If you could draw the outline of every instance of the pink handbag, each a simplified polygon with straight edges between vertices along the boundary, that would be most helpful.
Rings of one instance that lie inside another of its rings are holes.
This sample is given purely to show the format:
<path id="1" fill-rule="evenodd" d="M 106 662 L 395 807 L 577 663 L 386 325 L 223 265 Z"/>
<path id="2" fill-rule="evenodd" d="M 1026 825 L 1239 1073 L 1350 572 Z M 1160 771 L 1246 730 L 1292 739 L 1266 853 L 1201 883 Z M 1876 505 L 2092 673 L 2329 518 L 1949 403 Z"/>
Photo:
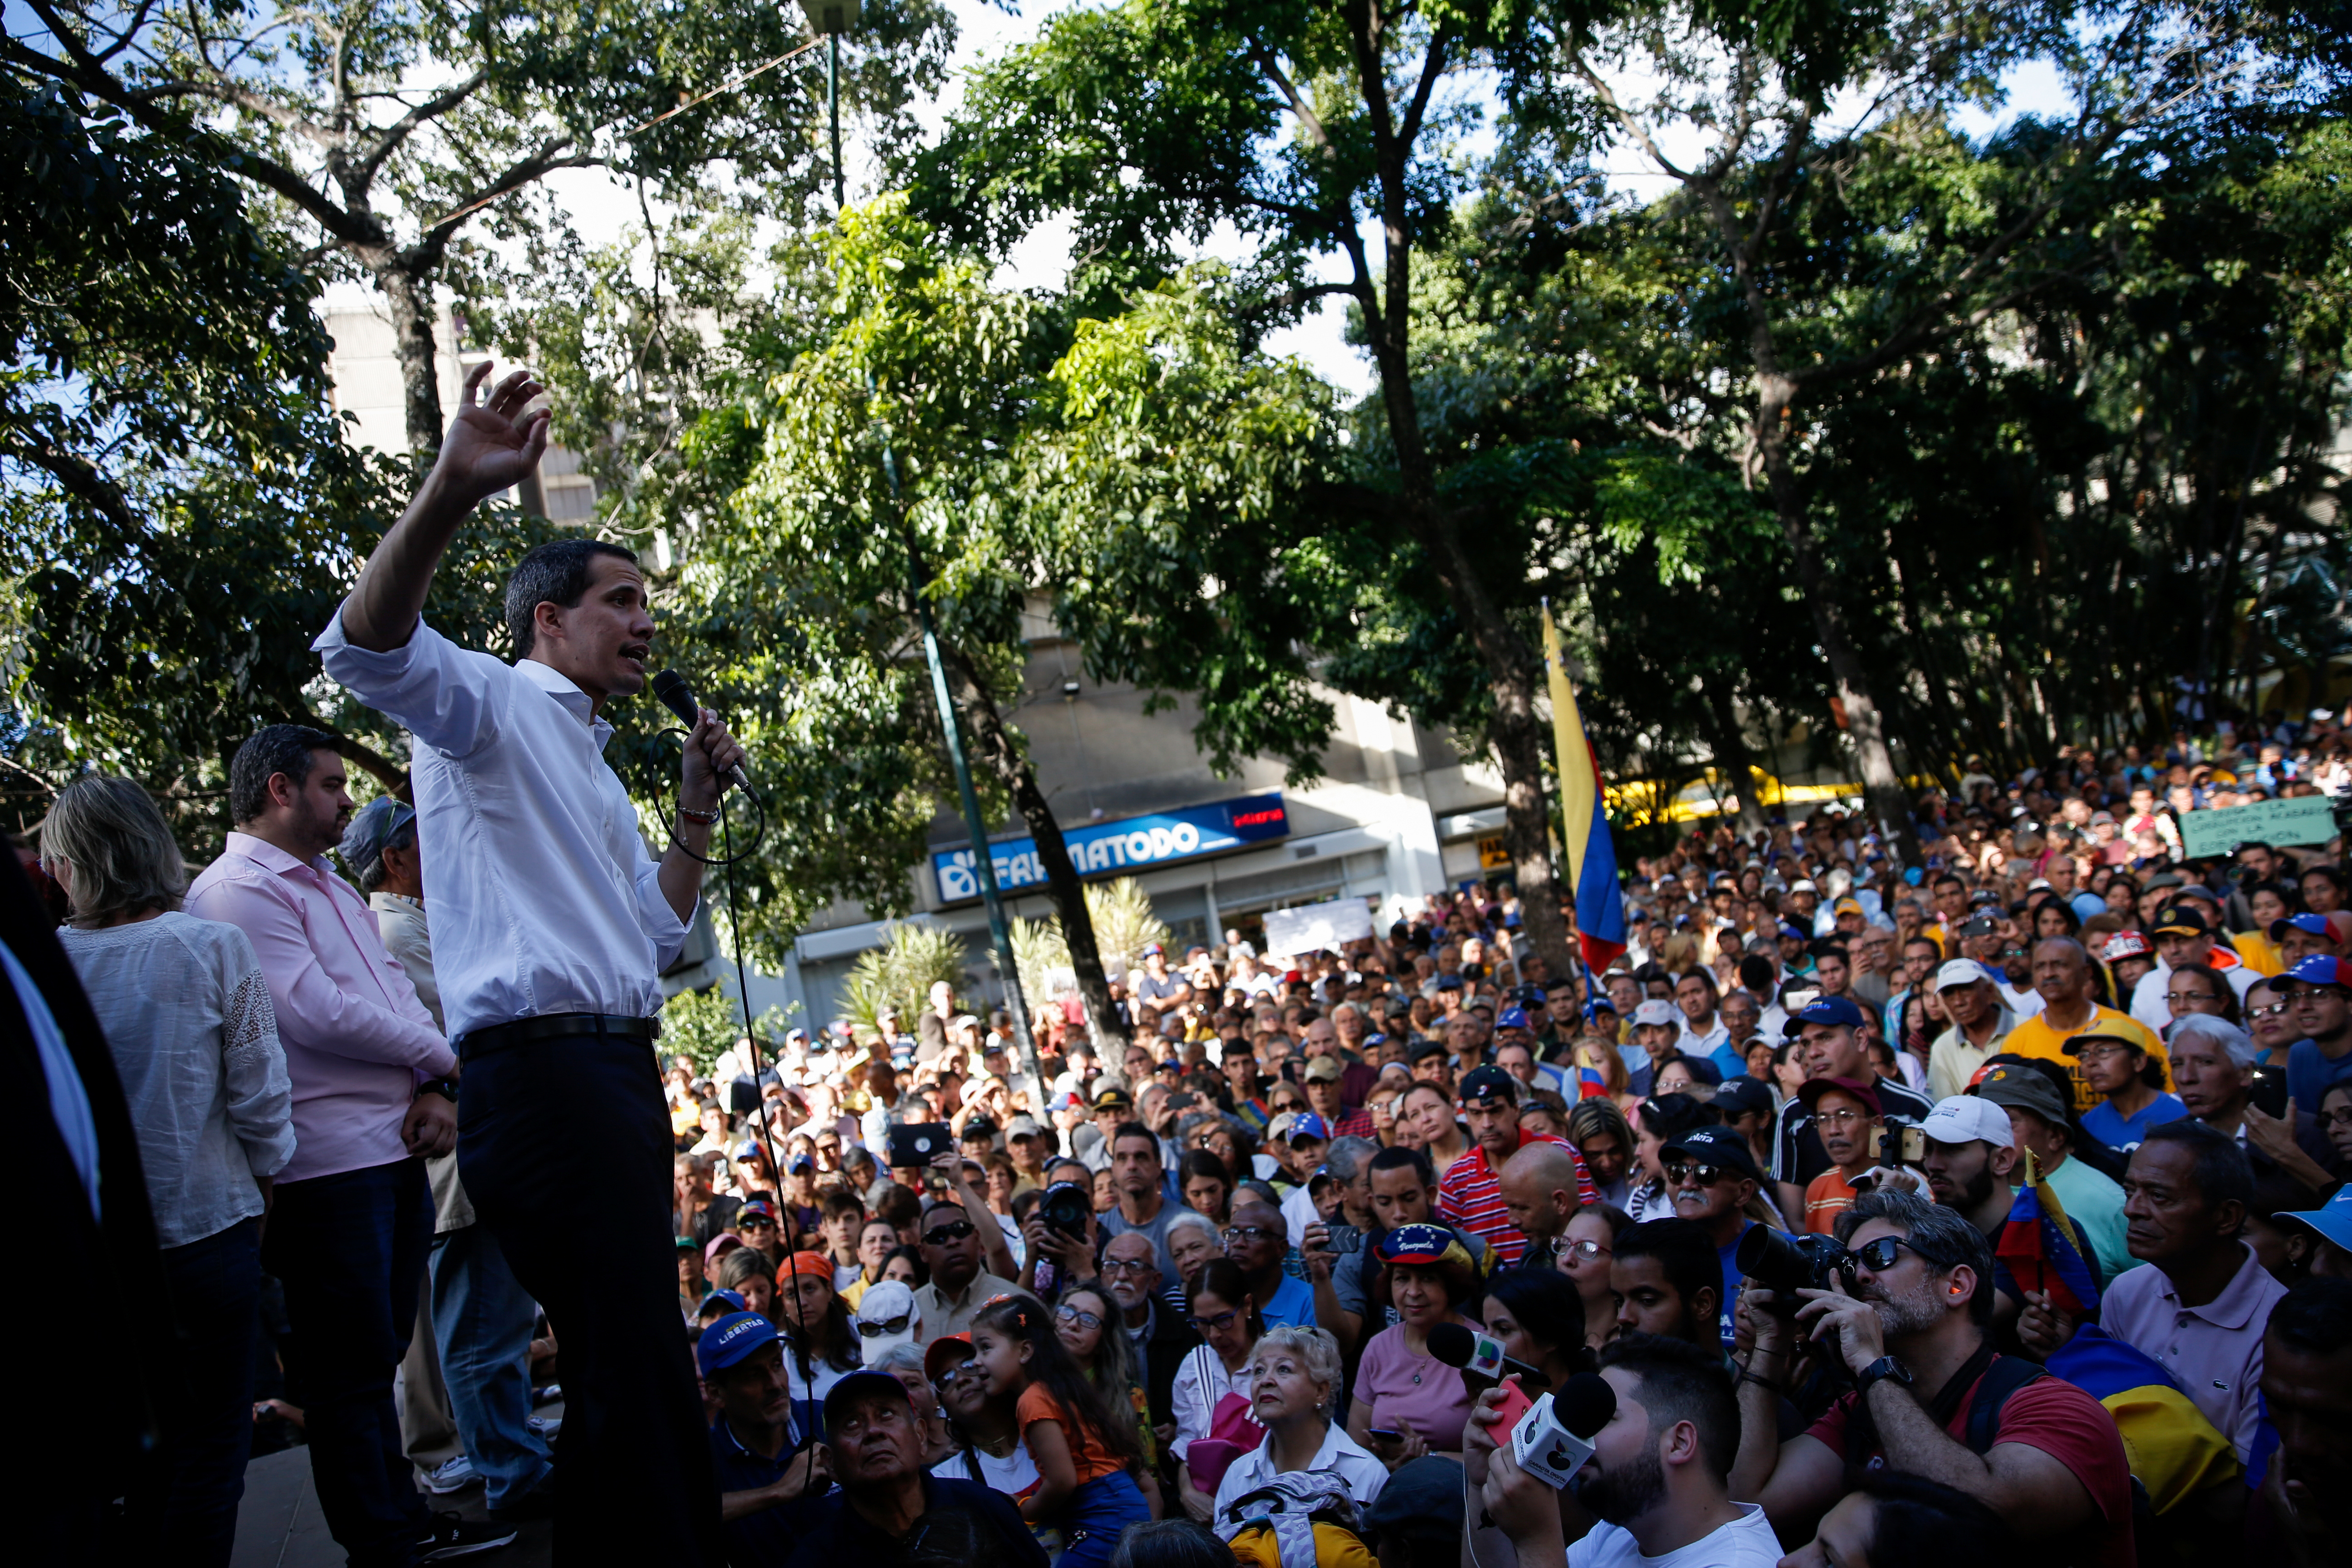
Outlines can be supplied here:
<path id="1" fill-rule="evenodd" d="M 1185 1462 L 1195 1489 L 1213 1496 L 1226 1470 L 1237 1458 L 1258 1447 L 1265 1438 L 1266 1430 L 1254 1417 L 1252 1402 L 1244 1393 L 1227 1392 L 1213 1409 L 1209 1436 L 1193 1440 L 1187 1448 Z M 1208 1353 L 1204 1347 L 1195 1354 Z"/>

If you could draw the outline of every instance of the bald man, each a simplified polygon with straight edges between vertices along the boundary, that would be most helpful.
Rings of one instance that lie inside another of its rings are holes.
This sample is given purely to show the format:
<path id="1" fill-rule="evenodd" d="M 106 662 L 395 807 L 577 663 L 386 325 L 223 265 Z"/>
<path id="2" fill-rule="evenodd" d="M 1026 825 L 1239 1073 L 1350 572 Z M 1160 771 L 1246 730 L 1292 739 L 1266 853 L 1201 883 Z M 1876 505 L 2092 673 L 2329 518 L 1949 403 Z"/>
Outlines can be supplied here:
<path id="1" fill-rule="evenodd" d="M 1567 1226 L 1579 1210 L 1579 1166 L 1574 1155 L 1564 1145 L 1538 1142 L 1525 1145 L 1506 1162 L 1499 1178 L 1499 1190 L 1509 1222 L 1528 1237 L 1528 1248 L 1517 1267 L 1558 1268 L 1558 1251 Z"/>

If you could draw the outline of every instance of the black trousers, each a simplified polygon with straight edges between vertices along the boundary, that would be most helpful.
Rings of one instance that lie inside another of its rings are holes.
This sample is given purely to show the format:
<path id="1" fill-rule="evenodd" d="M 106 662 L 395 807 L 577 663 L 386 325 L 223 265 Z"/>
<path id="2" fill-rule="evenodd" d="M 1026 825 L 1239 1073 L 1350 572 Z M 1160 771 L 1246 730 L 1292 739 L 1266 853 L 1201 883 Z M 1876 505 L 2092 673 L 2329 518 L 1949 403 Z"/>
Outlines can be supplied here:
<path id="1" fill-rule="evenodd" d="M 489 1226 L 518 1279 L 546 1311 L 559 1345 L 565 1410 L 557 1450 L 555 1543 L 560 1561 L 716 1568 L 725 1561 L 715 1480 L 692 1357 L 677 1307 L 675 1238 L 670 1235 L 673 1149 L 669 1122 L 650 1045 L 585 1035 L 527 1042 L 464 1061 L 459 1106 L 458 1170 L 481 1223 Z"/>

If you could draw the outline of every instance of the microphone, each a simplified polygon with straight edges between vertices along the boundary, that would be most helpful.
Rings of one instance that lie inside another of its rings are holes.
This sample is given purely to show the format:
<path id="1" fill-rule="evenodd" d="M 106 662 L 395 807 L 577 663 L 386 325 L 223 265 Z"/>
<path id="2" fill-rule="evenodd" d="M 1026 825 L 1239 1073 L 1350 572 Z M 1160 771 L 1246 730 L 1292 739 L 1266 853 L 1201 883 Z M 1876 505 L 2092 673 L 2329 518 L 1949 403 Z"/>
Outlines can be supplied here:
<path id="1" fill-rule="evenodd" d="M 701 710 L 698 700 L 686 679 L 676 668 L 665 668 L 653 677 L 650 687 L 654 694 L 690 731 L 701 722 Z M 744 768 L 739 763 L 727 770 L 727 779 L 748 795 L 752 791 Z"/>
<path id="2" fill-rule="evenodd" d="M 1440 1363 L 1462 1370 L 1467 1379 L 1483 1380 L 1474 1394 L 1501 1381 L 1507 1373 L 1517 1373 L 1523 1388 L 1542 1389 L 1550 1387 L 1549 1376 L 1541 1369 L 1505 1355 L 1497 1340 L 1454 1322 L 1441 1322 L 1429 1329 L 1426 1342 L 1430 1354 Z"/>
<path id="3" fill-rule="evenodd" d="M 1567 1487 L 1594 1452 L 1593 1439 L 1616 1414 L 1617 1399 L 1613 1386 L 1597 1373 L 1579 1373 L 1570 1377 L 1556 1393 L 1547 1394 L 1528 1410 L 1511 1434 L 1515 1460 L 1520 1467 L 1555 1489 Z"/>

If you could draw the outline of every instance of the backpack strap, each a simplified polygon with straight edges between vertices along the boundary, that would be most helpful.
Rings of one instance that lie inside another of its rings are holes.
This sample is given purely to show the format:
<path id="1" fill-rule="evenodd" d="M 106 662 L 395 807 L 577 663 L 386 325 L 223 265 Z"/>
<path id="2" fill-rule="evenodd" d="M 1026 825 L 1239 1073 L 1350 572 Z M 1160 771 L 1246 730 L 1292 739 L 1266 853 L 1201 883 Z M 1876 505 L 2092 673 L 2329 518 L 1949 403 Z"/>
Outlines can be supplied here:
<path id="1" fill-rule="evenodd" d="M 2024 1357 L 2002 1356 L 1995 1360 L 1979 1382 L 1969 1412 L 1966 1444 L 1979 1457 L 1987 1454 L 1997 1438 L 2001 1410 L 2012 1394 L 2049 1374 L 2044 1367 Z"/>

